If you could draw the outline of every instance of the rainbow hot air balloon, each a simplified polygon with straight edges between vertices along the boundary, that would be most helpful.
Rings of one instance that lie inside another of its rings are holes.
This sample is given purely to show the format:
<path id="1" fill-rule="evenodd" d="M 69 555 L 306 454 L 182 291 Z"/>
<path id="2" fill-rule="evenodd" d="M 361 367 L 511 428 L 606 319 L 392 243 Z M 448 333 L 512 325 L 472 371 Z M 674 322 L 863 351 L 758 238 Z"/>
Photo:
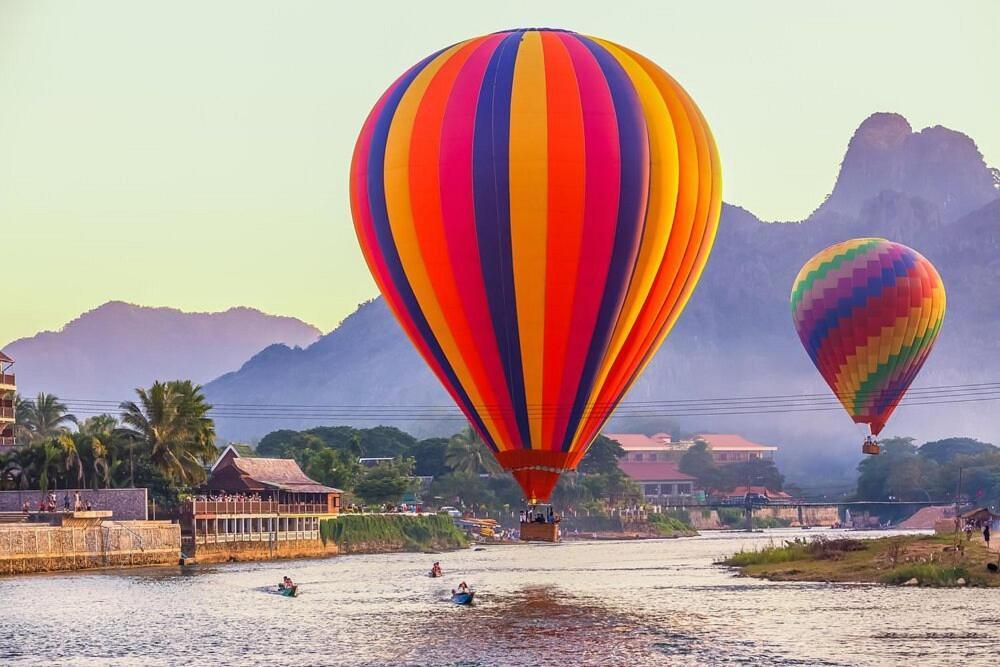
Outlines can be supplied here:
<path id="1" fill-rule="evenodd" d="M 930 353 L 943 321 L 946 303 L 945 290 L 938 272 L 926 258 L 906 246 L 880 238 L 859 238 L 836 244 L 818 253 L 803 266 L 796 279 L 791 294 L 791 306 L 796 330 L 811 359 L 855 423 L 869 425 L 872 438 L 879 434 Z M 878 446 L 871 438 L 866 439 L 865 453 L 878 453 Z"/>
<path id="2" fill-rule="evenodd" d="M 609 415 L 673 326 L 697 282 L 714 241 L 720 209 L 721 182 L 718 157 L 710 131 L 694 103 L 673 79 L 645 57 L 613 43 L 563 30 L 510 30 L 475 38 L 435 52 L 408 70 L 384 93 L 366 120 L 356 144 L 351 173 L 352 211 L 361 248 L 384 297 L 414 344 L 503 467 L 512 472 L 532 502 L 547 500 L 561 472 L 574 469 Z"/>

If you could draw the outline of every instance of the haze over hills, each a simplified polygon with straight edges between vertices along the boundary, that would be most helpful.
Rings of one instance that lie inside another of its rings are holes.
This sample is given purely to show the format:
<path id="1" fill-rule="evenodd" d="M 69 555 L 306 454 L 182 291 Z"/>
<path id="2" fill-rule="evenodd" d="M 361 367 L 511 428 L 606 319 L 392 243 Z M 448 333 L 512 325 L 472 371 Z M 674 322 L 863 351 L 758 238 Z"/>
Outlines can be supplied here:
<path id="1" fill-rule="evenodd" d="M 938 344 L 916 384 L 927 386 L 1000 380 L 1000 340 L 988 333 L 1000 326 L 1000 203 L 998 171 L 987 166 L 971 138 L 940 126 L 913 132 L 906 120 L 897 114 L 876 113 L 864 121 L 851 139 L 832 193 L 805 221 L 767 224 L 742 208 L 725 204 L 716 245 L 701 283 L 674 331 L 628 397 L 633 401 L 829 392 L 800 346 L 789 319 L 788 293 L 798 269 L 809 257 L 828 245 L 856 236 L 883 236 L 915 247 L 938 267 L 949 294 L 948 314 Z M 409 343 L 380 299 L 363 305 L 337 329 L 302 351 L 275 345 L 252 357 L 240 370 L 225 375 L 205 387 L 210 400 L 219 403 L 306 405 L 449 405 L 449 399 Z M 839 411 L 681 418 L 684 430 L 734 430 L 781 446 L 786 469 L 842 470 L 850 474 L 858 455 L 858 429 Z M 1000 411 L 989 403 L 899 409 L 885 434 L 911 434 L 922 440 L 959 434 L 1000 441 Z M 275 428 L 298 428 L 326 421 L 369 426 L 386 420 L 298 418 L 286 410 L 279 419 L 219 419 L 219 433 L 231 438 L 254 439 Z M 462 422 L 399 420 L 391 422 L 420 435 L 455 432 Z M 618 420 L 615 429 L 653 429 L 658 419 Z"/>
<path id="2" fill-rule="evenodd" d="M 235 308 L 215 313 L 189 313 L 171 308 L 153 308 L 112 301 L 83 314 L 58 331 L 41 333 L 14 341 L 2 348 L 15 360 L 20 392 L 25 396 L 42 391 L 73 399 L 120 400 L 133 397 L 135 387 L 148 386 L 155 380 L 188 379 L 203 383 L 237 367 L 251 355 L 276 342 L 291 346 L 304 346 L 315 342 L 321 333 L 318 329 L 295 318 L 269 315 L 250 308 Z"/>

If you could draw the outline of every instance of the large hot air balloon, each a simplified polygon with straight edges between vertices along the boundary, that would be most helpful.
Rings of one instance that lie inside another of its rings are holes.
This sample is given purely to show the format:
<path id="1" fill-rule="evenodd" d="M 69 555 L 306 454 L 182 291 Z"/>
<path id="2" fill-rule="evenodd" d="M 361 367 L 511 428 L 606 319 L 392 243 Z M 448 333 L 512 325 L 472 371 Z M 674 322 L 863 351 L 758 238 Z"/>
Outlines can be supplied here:
<path id="1" fill-rule="evenodd" d="M 712 247 L 719 217 L 721 185 L 718 157 L 710 131 L 694 103 L 673 79 L 645 57 L 615 43 L 566 31 L 526 28 L 472 38 L 432 54 L 405 72 L 381 97 L 366 120 L 356 144 L 351 173 L 352 210 L 359 242 L 380 290 L 413 343 L 504 468 L 511 471 L 532 503 L 548 499 L 560 473 L 574 469 L 604 422 L 667 335 L 694 289 Z"/>
<path id="2" fill-rule="evenodd" d="M 924 363 L 934 343 L 944 318 L 946 302 L 945 290 L 938 272 L 926 258 L 906 246 L 878 238 L 859 238 L 833 245 L 817 254 L 804 265 L 796 279 L 790 296 L 795 327 L 806 350 L 823 377 L 854 421 L 871 427 L 863 452 L 876 454 L 880 451 L 875 440 Z"/>

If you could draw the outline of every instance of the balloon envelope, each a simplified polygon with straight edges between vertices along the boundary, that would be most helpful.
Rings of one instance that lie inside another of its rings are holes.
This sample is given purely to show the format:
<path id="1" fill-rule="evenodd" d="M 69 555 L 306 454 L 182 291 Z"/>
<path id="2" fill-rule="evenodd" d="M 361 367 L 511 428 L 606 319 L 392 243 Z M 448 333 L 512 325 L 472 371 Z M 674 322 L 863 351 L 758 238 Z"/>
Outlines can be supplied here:
<path id="1" fill-rule="evenodd" d="M 368 116 L 356 144 L 351 173 L 352 211 L 359 241 L 376 282 L 410 339 L 499 461 L 514 474 L 530 500 L 547 500 L 561 472 L 574 469 L 616 404 L 652 356 L 685 305 L 701 273 L 715 237 L 721 201 L 720 169 L 713 139 L 698 109 L 675 81 L 648 59 L 613 43 L 563 30 L 511 30 L 470 39 L 432 54 L 404 73 L 384 94 Z"/>
<path id="2" fill-rule="evenodd" d="M 859 238 L 836 244 L 819 253 L 803 266 L 793 286 L 791 300 L 794 324 L 805 349 L 825 380 L 855 422 L 870 425 L 872 435 L 878 435 L 924 363 L 935 341 L 944 318 L 946 302 L 945 290 L 938 272 L 926 258 L 904 245 L 877 238 Z"/>

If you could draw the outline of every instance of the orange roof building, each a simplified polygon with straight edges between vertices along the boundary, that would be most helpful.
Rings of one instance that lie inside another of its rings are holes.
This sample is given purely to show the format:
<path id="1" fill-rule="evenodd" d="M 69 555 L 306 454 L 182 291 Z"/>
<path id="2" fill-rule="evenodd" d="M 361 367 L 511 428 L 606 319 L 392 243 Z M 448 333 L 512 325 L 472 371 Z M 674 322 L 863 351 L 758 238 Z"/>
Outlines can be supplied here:
<path id="1" fill-rule="evenodd" d="M 14 398 L 17 391 L 15 377 L 13 371 L 13 360 L 0 350 L 0 453 L 4 453 L 13 449 L 16 444 L 14 433 L 15 420 L 14 405 Z"/>

